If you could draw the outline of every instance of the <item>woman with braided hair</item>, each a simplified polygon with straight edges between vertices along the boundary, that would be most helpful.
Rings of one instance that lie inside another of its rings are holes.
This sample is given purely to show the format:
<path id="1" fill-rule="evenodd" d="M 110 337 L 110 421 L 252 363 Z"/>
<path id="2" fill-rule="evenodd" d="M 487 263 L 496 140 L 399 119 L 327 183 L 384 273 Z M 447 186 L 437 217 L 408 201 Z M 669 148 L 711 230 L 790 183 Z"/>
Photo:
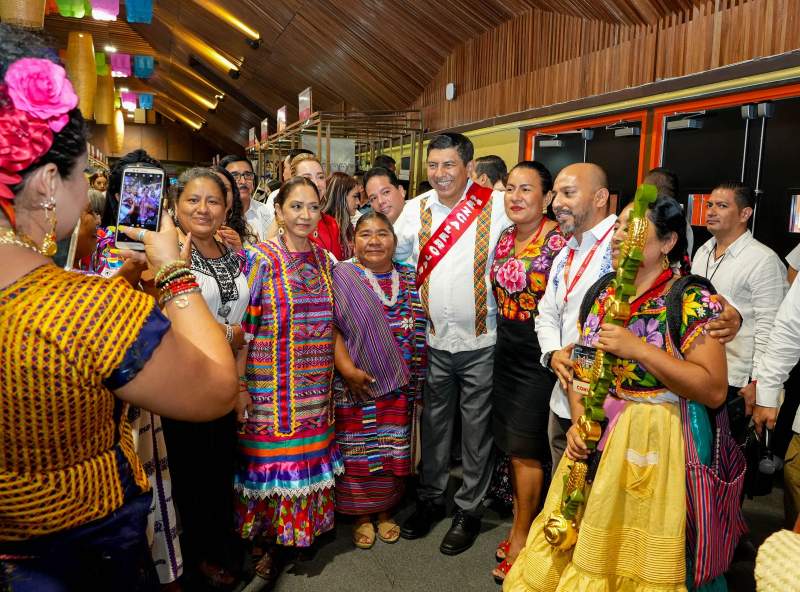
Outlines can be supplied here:
<path id="1" fill-rule="evenodd" d="M 0 558 L 0 576 L 12 590 L 133 590 L 139 566 L 147 553 L 145 529 L 151 496 L 147 478 L 136 453 L 126 411 L 132 404 L 172 418 L 207 421 L 227 413 L 234 405 L 237 375 L 232 353 L 200 295 L 198 284 L 179 253 L 176 230 L 166 217 L 159 232 L 124 229 L 127 234 L 145 242 L 147 263 L 155 270 L 163 314 L 152 297 L 135 291 L 122 279 L 111 280 L 67 272 L 52 264 L 55 242 L 69 235 L 87 204 L 87 150 L 85 126 L 76 95 L 56 54 L 34 34 L 0 23 L 0 177 L 0 385 Z M 163 397 L 165 383 L 171 396 Z"/>
<path id="2" fill-rule="evenodd" d="M 727 387 L 725 353 L 722 344 L 706 334 L 706 325 L 723 310 L 707 286 L 683 281 L 677 269 L 686 250 L 686 224 L 681 208 L 673 198 L 660 197 L 647 209 L 643 259 L 635 278 L 635 297 L 630 306 L 631 314 L 625 326 L 603 322 L 614 287 L 601 281 L 588 291 L 581 310 L 585 312 L 577 348 L 599 348 L 616 358 L 611 368 L 614 377 L 603 407 L 609 422 L 597 447 L 601 454 L 578 529 L 577 544 L 568 549 L 557 548 L 545 539 L 544 527 L 552 513 L 560 511 L 565 479 L 574 460 L 588 459 L 589 451 L 575 422 L 584 412 L 580 397 L 575 391 L 576 381 L 588 381 L 576 361 L 576 379 L 569 391 L 573 424 L 567 434 L 567 452 L 555 472 L 542 512 L 532 523 L 527 542 L 504 581 L 505 592 L 599 591 L 654 592 L 695 590 L 687 508 L 687 460 L 693 452 L 705 465 L 710 461 L 711 419 L 721 420 L 712 410 L 724 403 Z M 612 261 L 615 268 L 620 262 L 623 242 L 627 236 L 632 205 L 627 206 L 618 218 L 612 240 Z M 690 428 L 681 408 L 698 403 L 698 413 Z M 702 590 L 725 590 L 723 577 L 716 579 Z M 736 537 L 735 527 L 729 536 Z"/>

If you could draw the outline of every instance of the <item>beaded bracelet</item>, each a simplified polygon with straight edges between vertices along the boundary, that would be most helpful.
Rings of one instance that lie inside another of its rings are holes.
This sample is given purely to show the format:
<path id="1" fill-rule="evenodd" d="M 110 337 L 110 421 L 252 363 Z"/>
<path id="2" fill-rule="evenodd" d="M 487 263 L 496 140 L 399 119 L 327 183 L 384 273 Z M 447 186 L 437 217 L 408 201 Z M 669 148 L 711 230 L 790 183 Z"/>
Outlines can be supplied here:
<path id="1" fill-rule="evenodd" d="M 162 283 L 167 275 L 179 269 L 184 269 L 188 268 L 188 264 L 183 260 L 174 260 L 163 265 L 157 272 L 155 276 L 155 283 L 158 284 Z"/>
<path id="2" fill-rule="evenodd" d="M 168 302 L 179 295 L 200 292 L 200 288 L 193 273 L 189 273 L 178 278 L 164 283 L 159 292 L 159 304 L 163 307 Z"/>
<path id="3" fill-rule="evenodd" d="M 226 339 L 229 344 L 232 344 L 233 338 L 233 328 L 230 324 L 226 323 L 225 322 L 225 327 Z"/>
<path id="4" fill-rule="evenodd" d="M 194 275 L 189 275 L 187 276 L 182 276 L 173 280 L 163 286 L 158 290 L 162 293 L 188 286 L 192 287 L 198 284 Z"/>
<path id="5" fill-rule="evenodd" d="M 183 277 L 192 275 L 192 271 L 187 268 L 179 269 L 171 272 L 166 276 L 161 278 L 160 282 L 157 282 L 156 285 L 160 288 L 174 280 Z"/>

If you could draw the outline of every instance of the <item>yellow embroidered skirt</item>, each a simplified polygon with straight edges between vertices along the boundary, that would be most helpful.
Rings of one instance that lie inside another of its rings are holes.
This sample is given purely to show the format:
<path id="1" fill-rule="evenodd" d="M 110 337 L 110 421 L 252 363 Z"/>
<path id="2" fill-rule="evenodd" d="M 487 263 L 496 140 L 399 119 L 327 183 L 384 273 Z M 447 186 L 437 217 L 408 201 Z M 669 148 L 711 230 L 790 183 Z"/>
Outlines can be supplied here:
<path id="1" fill-rule="evenodd" d="M 503 592 L 612 592 L 646 592 L 685 591 L 685 464 L 679 405 L 668 403 L 655 404 L 627 402 L 606 444 L 585 510 L 576 546 L 571 551 L 557 551 L 546 542 L 542 529 L 547 518 L 560 504 L 564 479 L 572 462 L 564 456 L 556 471 L 541 514 L 534 520 L 526 544 L 504 582 Z"/>

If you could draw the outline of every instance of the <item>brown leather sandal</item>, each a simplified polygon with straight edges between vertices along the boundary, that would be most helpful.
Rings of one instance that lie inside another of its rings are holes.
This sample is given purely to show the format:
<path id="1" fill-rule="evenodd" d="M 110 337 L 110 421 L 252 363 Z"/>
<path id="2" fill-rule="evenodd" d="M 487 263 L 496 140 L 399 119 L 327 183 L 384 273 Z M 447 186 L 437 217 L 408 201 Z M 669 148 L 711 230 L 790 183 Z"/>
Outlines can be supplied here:
<path id="1" fill-rule="evenodd" d="M 269 551 L 266 551 L 256 564 L 255 567 L 255 571 L 256 575 L 270 583 L 274 582 L 277 578 L 280 572 L 279 567 Z"/>
<path id="2" fill-rule="evenodd" d="M 383 521 L 379 520 L 377 524 L 377 536 L 382 542 L 392 544 L 397 542 L 400 537 L 400 526 L 391 518 Z"/>
<path id="3" fill-rule="evenodd" d="M 352 539 L 355 546 L 361 549 L 368 549 L 372 548 L 376 540 L 376 534 L 375 529 L 371 521 L 367 520 L 367 521 L 356 524 L 353 529 Z"/>

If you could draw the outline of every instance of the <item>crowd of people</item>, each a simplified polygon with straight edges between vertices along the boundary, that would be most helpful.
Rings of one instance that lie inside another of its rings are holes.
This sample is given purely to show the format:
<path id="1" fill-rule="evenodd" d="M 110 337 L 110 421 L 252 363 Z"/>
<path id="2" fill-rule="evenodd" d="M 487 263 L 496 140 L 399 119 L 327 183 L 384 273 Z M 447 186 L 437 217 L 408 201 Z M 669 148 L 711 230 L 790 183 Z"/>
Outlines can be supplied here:
<path id="1" fill-rule="evenodd" d="M 409 200 L 388 156 L 362 175 L 326 174 L 319 159 L 307 150 L 293 150 L 283 163 L 281 184 L 260 203 L 251 161 L 228 155 L 217 166 L 189 168 L 174 184 L 158 231 L 116 225 L 127 202 L 122 173 L 130 166 L 164 167 L 141 149 L 124 156 L 104 175 L 90 178 L 99 196 L 89 200 L 85 123 L 58 56 L 31 33 L 1 24 L 0 134 L 18 149 L 0 152 L 0 399 L 0 587 L 20 591 L 232 588 L 249 576 L 264 584 L 276 581 L 288 552 L 309 548 L 344 515 L 352 522 L 352 542 L 358 548 L 424 537 L 445 517 L 453 448 L 459 449 L 462 477 L 453 500 L 455 512 L 439 548 L 444 555 L 459 555 L 475 543 L 491 491 L 505 490 L 513 510 L 512 524 L 485 568 L 507 591 L 726 590 L 724 575 L 742 531 L 741 474 L 727 484 L 730 503 L 704 504 L 692 486 L 698 466 L 716 470 L 721 454 L 738 473 L 740 449 L 720 444 L 775 425 L 783 383 L 800 356 L 800 287 L 788 288 L 782 260 L 747 230 L 755 203 L 752 190 L 739 182 L 720 182 L 708 202 L 710 238 L 690 260 L 690 228 L 677 200 L 678 180 L 666 169 L 653 169 L 645 179 L 658 193 L 639 220 L 628 203 L 618 215 L 610 210 L 607 175 L 597 164 L 576 163 L 554 172 L 538 161 L 521 161 L 510 169 L 495 155 L 475 159 L 470 139 L 450 132 L 430 138 L 425 156 L 429 189 Z M 575 352 L 589 347 L 614 356 L 602 438 L 595 453 L 580 422 L 584 413 Z M 594 469 L 574 548 L 557 548 L 546 539 L 546 522 L 563 504 L 564 482 L 574 464 L 592 456 Z M 642 262 L 632 282 L 634 295 L 624 327 L 606 322 L 607 308 L 616 297 L 609 279 L 627 253 L 634 227 L 640 233 Z M 787 521 L 795 522 L 800 498 L 800 413 L 786 459 Z M 414 481 L 415 510 L 400 524 L 393 515 Z M 144 244 L 144 251 L 119 251 L 113 241 L 118 232 Z"/>

